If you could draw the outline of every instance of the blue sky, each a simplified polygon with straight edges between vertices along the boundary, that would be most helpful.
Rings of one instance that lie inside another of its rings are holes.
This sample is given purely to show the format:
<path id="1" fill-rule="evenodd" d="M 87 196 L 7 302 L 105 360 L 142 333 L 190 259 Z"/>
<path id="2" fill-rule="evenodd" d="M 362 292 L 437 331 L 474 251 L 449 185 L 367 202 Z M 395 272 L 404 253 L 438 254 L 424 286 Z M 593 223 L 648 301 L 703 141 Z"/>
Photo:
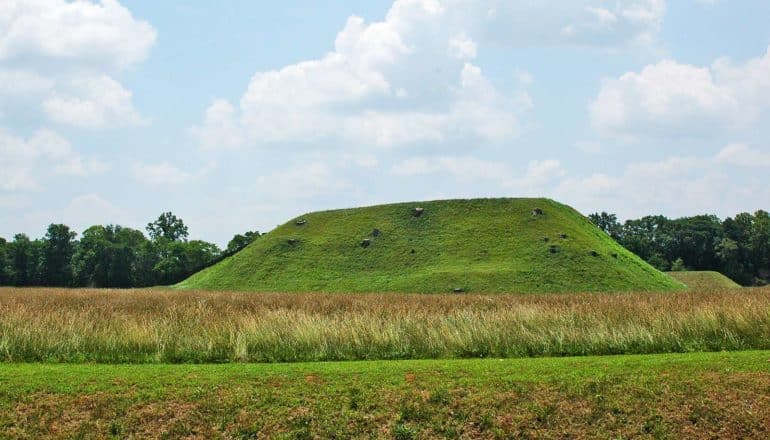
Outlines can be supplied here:
<path id="1" fill-rule="evenodd" d="M 0 5 L 0 236 L 8 238 L 19 231 L 40 237 L 49 222 L 64 222 L 79 231 L 93 224 L 116 223 L 139 228 L 168 209 L 185 219 L 193 236 L 224 244 L 235 233 L 256 229 L 264 232 L 293 216 L 312 210 L 409 200 L 487 196 L 548 196 L 587 212 L 606 210 L 625 218 L 657 213 L 673 216 L 713 213 L 723 216 L 770 207 L 770 3 L 763 1 L 650 0 L 576 1 L 453 0 L 228 2 L 7 0 Z"/>

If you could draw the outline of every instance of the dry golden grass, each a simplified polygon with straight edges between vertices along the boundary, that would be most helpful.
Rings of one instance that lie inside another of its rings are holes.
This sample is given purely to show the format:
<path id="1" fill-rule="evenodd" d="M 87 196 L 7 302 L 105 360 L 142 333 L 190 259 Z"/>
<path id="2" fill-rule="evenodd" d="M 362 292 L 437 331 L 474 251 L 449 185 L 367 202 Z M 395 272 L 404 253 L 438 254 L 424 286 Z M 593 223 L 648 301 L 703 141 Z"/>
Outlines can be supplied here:
<path id="1" fill-rule="evenodd" d="M 770 349 L 770 288 L 672 293 L 526 295 L 289 294 L 169 291 L 165 290 L 13 289 L 0 289 L 0 360 L 11 361 L 95 362 L 258 362 L 375 359 L 545 356 L 762 349 Z"/>

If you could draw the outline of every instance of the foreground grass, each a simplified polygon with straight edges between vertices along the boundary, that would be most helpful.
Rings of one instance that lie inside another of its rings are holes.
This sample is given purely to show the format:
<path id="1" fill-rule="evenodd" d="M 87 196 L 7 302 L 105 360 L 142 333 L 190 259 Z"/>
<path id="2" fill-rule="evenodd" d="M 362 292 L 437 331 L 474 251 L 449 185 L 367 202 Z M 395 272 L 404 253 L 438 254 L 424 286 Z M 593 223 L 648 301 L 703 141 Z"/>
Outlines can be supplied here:
<path id="1" fill-rule="evenodd" d="M 405 361 L 291 364 L 174 365 L 92 365 L 0 364 L 0 438 L 59 438 L 179 438 L 459 438 L 767 438 L 770 434 L 770 351 L 754 352 L 505 360 Z"/>
<path id="2" fill-rule="evenodd" d="M 378 292 L 451 293 L 457 287 L 473 293 L 540 293 L 590 291 L 670 291 L 684 288 L 680 283 L 660 272 L 621 246 L 574 209 L 549 199 L 499 199 L 446 200 L 404 203 L 310 213 L 292 220 L 261 237 L 239 253 L 194 275 L 177 286 L 184 289 L 229 290 L 272 292 Z M 416 206 L 425 211 L 418 217 L 411 215 Z M 542 209 L 542 215 L 533 215 L 533 209 Z"/>
<path id="3" fill-rule="evenodd" d="M 158 290 L 144 291 L 0 289 L 0 360 L 8 362 L 184 363 L 333 361 L 338 360 L 513 357 L 559 356 L 770 349 L 770 288 L 699 292 L 618 294 L 510 295 L 396 295 L 196 293 Z"/>

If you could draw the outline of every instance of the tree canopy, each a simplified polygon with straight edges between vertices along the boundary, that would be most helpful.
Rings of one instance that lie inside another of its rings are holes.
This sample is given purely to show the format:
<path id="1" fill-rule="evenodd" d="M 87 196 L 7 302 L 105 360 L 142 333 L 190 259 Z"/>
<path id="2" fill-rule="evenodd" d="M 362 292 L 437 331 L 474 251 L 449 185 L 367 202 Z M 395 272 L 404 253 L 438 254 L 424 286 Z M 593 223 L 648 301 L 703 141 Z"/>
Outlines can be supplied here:
<path id="1" fill-rule="evenodd" d="M 248 232 L 236 235 L 225 253 L 215 244 L 199 240 L 188 241 L 189 232 L 182 219 L 170 212 L 165 212 L 146 227 L 149 238 L 141 231 L 117 225 L 97 225 L 87 228 L 78 240 L 75 232 L 64 224 L 51 224 L 43 238 L 32 240 L 25 234 L 17 234 L 10 242 L 0 238 L 0 285 L 75 287 L 100 287 L 123 288 L 173 284 L 182 280 L 225 255 L 236 252 L 259 236 L 259 232 Z"/>
<path id="2" fill-rule="evenodd" d="M 743 213 L 722 220 L 712 215 L 702 215 L 672 219 L 660 215 L 628 220 L 621 224 L 615 215 L 604 212 L 591 214 L 590 220 L 624 246 L 661 270 L 712 270 L 719 271 L 743 285 L 765 284 L 770 281 L 770 214 L 760 209 L 753 214 Z"/>

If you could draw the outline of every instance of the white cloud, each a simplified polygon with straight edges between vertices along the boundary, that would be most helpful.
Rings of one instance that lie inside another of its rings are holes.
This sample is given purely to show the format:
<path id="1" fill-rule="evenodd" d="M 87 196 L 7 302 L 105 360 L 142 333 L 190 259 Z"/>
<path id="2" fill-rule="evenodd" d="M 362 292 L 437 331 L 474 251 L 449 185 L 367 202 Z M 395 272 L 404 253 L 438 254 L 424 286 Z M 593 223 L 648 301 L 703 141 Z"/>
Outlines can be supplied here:
<path id="1" fill-rule="evenodd" d="M 716 157 L 716 161 L 727 164 L 744 167 L 770 167 L 770 152 L 751 148 L 744 144 L 737 143 L 728 145 L 719 152 Z"/>
<path id="2" fill-rule="evenodd" d="M 42 0 L 4 0 L 0 5 L 0 55 L 0 62 L 13 63 L 21 60 L 56 60 L 58 64 L 73 65 L 79 69 L 85 64 L 94 64 L 112 69 L 124 68 L 143 59 L 156 39 L 156 32 L 148 23 L 134 19 L 130 12 L 116 0 L 104 0 L 99 3 L 88 1 Z"/>
<path id="3" fill-rule="evenodd" d="M 15 167 L 13 168 L 6 168 L 0 169 L 0 189 L 7 191 L 29 190 L 37 188 L 37 183 L 31 174 L 30 169 L 21 167 Z"/>
<path id="4" fill-rule="evenodd" d="M 130 212 L 116 205 L 97 193 L 86 193 L 74 197 L 68 201 L 63 201 L 63 204 L 52 203 L 46 204 L 44 208 L 26 214 L 15 220 L 19 221 L 14 231 L 21 229 L 29 229 L 29 225 L 35 225 L 35 228 L 52 223 L 61 223 L 69 225 L 73 231 L 81 233 L 87 228 L 94 225 L 119 224 L 124 225 L 137 224 L 132 217 Z"/>
<path id="5" fill-rule="evenodd" d="M 52 170 L 54 174 L 77 176 L 86 176 L 106 171 L 108 164 L 92 158 L 85 159 L 73 151 L 69 142 L 56 133 L 49 130 L 40 130 L 26 139 L 12 135 L 0 129 L 0 189 L 7 191 L 33 190 L 39 187 L 39 176 L 44 175 Z"/>
<path id="6" fill-rule="evenodd" d="M 574 144 L 578 149 L 586 153 L 591 154 L 596 154 L 602 151 L 602 146 L 600 142 L 596 141 L 579 141 Z"/>
<path id="7" fill-rule="evenodd" d="M 93 129 L 122 125 L 134 125 L 143 122 L 132 102 L 132 93 L 114 78 L 119 72 L 145 58 L 156 39 L 156 32 L 148 23 L 135 19 L 128 10 L 115 0 L 105 0 L 98 3 L 86 0 L 72 2 L 63 0 L 5 0 L 0 5 L 0 102 L 5 101 L 6 109 L 0 104 L 0 117 L 11 120 L 15 114 L 23 113 L 58 124 Z"/>
<path id="8" fill-rule="evenodd" d="M 569 44 L 609 48 L 620 48 L 625 46 L 646 47 L 653 45 L 662 26 L 666 10 L 666 0 L 622 0 L 614 2 L 598 1 L 578 1 L 544 0 L 533 2 L 503 0 L 495 2 L 495 14 L 485 24 L 485 36 L 511 45 L 555 44 Z"/>
<path id="9" fill-rule="evenodd" d="M 477 57 L 477 44 L 463 32 L 449 39 L 449 54 L 461 60 L 471 60 Z"/>
<path id="10" fill-rule="evenodd" d="M 0 96 L 5 98 L 22 96 L 43 94 L 53 88 L 54 82 L 49 78 L 35 72 L 21 69 L 13 69 L 0 67 Z"/>
<path id="11" fill-rule="evenodd" d="M 244 145 L 244 141 L 243 134 L 235 119 L 236 117 L 236 109 L 226 100 L 218 99 L 213 102 L 206 111 L 204 122 L 201 126 L 191 128 L 192 135 L 197 138 L 201 145 L 207 148 L 220 149 L 236 148 Z"/>
<path id="12" fill-rule="evenodd" d="M 189 182 L 193 176 L 186 172 L 167 162 L 163 162 L 158 164 L 137 164 L 134 168 L 134 178 L 143 183 L 147 183 L 153 185 L 179 185 Z"/>
<path id="13" fill-rule="evenodd" d="M 528 164 L 526 172 L 522 177 L 513 180 L 511 186 L 525 192 L 536 192 L 543 189 L 548 185 L 564 176 L 566 173 L 559 161 L 554 159 L 549 159 L 545 160 L 538 160 L 532 161 Z"/>
<path id="14" fill-rule="evenodd" d="M 465 183 L 470 182 L 490 182 L 500 190 L 513 191 L 518 195 L 540 195 L 551 185 L 566 174 L 559 160 L 550 159 L 530 161 L 523 173 L 518 171 L 510 165 L 502 162 L 480 159 L 470 156 L 441 156 L 439 157 L 415 157 L 404 160 L 394 165 L 390 171 L 393 175 L 407 177 L 434 175 L 449 176 L 455 182 Z"/>
<path id="15" fill-rule="evenodd" d="M 266 175 L 261 176 L 257 179 L 256 188 L 262 191 L 268 190 L 267 198 L 273 200 L 290 199 L 294 200 L 311 198 L 336 193 L 353 188 L 347 179 L 341 176 L 326 163 L 319 161 L 309 163 L 305 163 Z"/>
<path id="16" fill-rule="evenodd" d="M 72 224 L 75 229 L 81 231 L 86 228 L 96 224 L 124 224 L 128 214 L 125 210 L 117 206 L 95 193 L 79 195 L 72 199 L 68 206 L 59 215 L 65 223 Z"/>
<path id="17" fill-rule="evenodd" d="M 586 213 L 600 210 L 615 209 L 622 217 L 629 218 L 660 213 L 671 216 L 693 215 L 699 213 L 715 213 L 719 215 L 730 215 L 770 203 L 770 193 L 766 189 L 766 185 L 755 175 L 748 174 L 736 175 L 729 165 L 747 166 L 749 159 L 769 160 L 766 154 L 741 145 L 731 145 L 711 157 L 673 156 L 657 161 L 642 162 L 628 165 L 618 174 L 597 173 L 582 177 L 569 176 L 558 182 L 551 192 L 554 197 L 572 205 Z"/>
<path id="18" fill-rule="evenodd" d="M 618 19 L 617 15 L 605 8 L 599 7 L 592 7 L 590 6 L 585 9 L 593 15 L 596 19 L 600 27 L 610 28 L 617 23 Z"/>
<path id="19" fill-rule="evenodd" d="M 479 180 L 493 180 L 502 181 L 510 178 L 510 172 L 507 166 L 499 162 L 488 161 L 468 156 L 443 156 L 441 157 L 415 157 L 404 160 L 394 165 L 391 169 L 391 173 L 398 176 L 407 176 L 411 177 L 437 173 L 448 174 L 460 181 Z"/>
<path id="20" fill-rule="evenodd" d="M 700 67 L 681 64 L 672 60 L 665 60 L 653 65 L 647 65 L 640 73 L 628 72 L 617 79 L 605 81 L 597 97 L 589 106 L 592 125 L 602 135 L 633 139 L 646 136 L 695 135 L 708 134 L 753 123 L 770 107 L 770 47 L 764 55 L 737 66 L 724 59 L 717 60 L 709 67 Z"/>
<path id="21" fill-rule="evenodd" d="M 606 46 L 634 44 L 657 33 L 665 10 L 665 2 L 658 0 L 619 0 L 612 8 L 599 1 L 558 2 L 554 0 L 542 2 L 487 0 L 472 2 L 457 0 L 395 0 L 383 21 L 368 24 L 358 17 L 350 17 L 335 41 L 334 50 L 320 58 L 286 66 L 276 70 L 256 73 L 237 106 L 222 100 L 213 101 L 202 123 L 191 131 L 203 147 L 221 148 L 280 143 L 289 143 L 296 148 L 334 144 L 389 147 L 401 145 L 468 141 L 497 142 L 513 138 L 521 132 L 521 120 L 533 104 L 524 89 L 511 94 L 501 93 L 472 60 L 476 57 L 480 39 L 508 44 L 580 44 Z M 575 30 L 574 34 L 565 40 L 558 32 L 568 22 Z M 524 87 L 533 80 L 528 74 L 520 83 Z"/>
<path id="22" fill-rule="evenodd" d="M 106 172 L 110 169 L 110 164 L 95 158 L 85 159 L 79 156 L 75 156 L 62 163 L 58 164 L 53 167 L 53 173 L 58 175 L 84 177 L 98 174 L 102 174 Z"/>
<path id="23" fill-rule="evenodd" d="M 83 128 L 101 128 L 107 126 L 132 125 L 140 124 L 143 120 L 134 107 L 132 101 L 132 93 L 124 88 L 120 83 L 107 76 L 77 79 L 72 81 L 76 94 L 65 94 L 55 93 L 45 100 L 43 107 L 49 119 L 55 122 Z"/>

